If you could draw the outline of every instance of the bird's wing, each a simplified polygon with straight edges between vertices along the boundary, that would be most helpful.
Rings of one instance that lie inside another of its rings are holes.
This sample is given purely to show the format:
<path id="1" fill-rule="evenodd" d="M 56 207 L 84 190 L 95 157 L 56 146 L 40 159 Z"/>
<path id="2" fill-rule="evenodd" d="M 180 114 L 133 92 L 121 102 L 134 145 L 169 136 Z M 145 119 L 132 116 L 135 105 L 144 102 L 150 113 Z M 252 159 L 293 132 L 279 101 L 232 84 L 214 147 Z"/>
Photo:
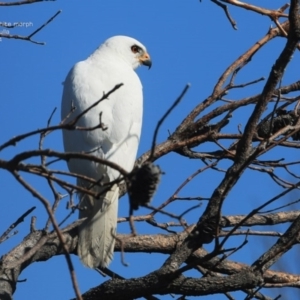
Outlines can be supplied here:
<path id="1" fill-rule="evenodd" d="M 101 98 L 103 94 L 109 92 L 117 83 L 124 83 L 122 87 L 110 95 L 109 98 L 101 102 L 82 117 L 77 124 L 78 126 L 91 128 L 99 124 L 101 115 L 101 121 L 107 128 L 106 130 L 98 129 L 90 131 L 63 131 L 65 151 L 91 153 L 119 164 L 125 169 L 129 171 L 133 166 L 136 155 L 139 142 L 142 119 L 142 87 L 139 79 L 135 72 L 125 65 L 123 70 L 117 65 L 107 63 L 100 65 L 93 65 L 87 60 L 75 65 L 68 75 L 64 84 L 64 89 L 62 103 L 62 120 L 70 113 L 72 105 L 75 106 L 75 110 L 70 119 L 74 118 L 81 112 Z M 99 178 L 105 170 L 97 170 L 94 164 L 87 162 L 78 164 L 75 160 L 70 160 L 69 165 L 70 170 L 77 173 L 82 173 L 94 178 Z M 112 177 L 117 176 L 116 172 L 112 172 Z"/>

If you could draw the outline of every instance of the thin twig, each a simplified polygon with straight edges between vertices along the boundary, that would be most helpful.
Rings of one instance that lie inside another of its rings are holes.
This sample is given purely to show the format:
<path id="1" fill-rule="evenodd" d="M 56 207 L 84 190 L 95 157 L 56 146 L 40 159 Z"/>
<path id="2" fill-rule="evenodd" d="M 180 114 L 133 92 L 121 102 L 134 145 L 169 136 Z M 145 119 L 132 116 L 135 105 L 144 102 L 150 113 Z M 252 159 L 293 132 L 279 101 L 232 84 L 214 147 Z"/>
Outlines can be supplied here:
<path id="1" fill-rule="evenodd" d="M 157 136 L 159 129 L 162 124 L 167 117 L 172 111 L 179 103 L 182 99 L 190 87 L 190 84 L 187 84 L 183 90 L 180 95 L 175 101 L 172 105 L 166 112 L 163 116 L 158 122 L 154 132 L 151 149 L 151 152 L 148 160 L 150 161 L 153 159 L 154 155 L 155 148 Z"/>
<path id="2" fill-rule="evenodd" d="M 29 209 L 23 214 L 12 224 L 10 226 L 0 237 L 0 243 L 1 243 L 8 238 L 7 237 L 13 229 L 17 227 L 20 223 L 24 222 L 24 219 L 36 208 L 35 206 Z"/>

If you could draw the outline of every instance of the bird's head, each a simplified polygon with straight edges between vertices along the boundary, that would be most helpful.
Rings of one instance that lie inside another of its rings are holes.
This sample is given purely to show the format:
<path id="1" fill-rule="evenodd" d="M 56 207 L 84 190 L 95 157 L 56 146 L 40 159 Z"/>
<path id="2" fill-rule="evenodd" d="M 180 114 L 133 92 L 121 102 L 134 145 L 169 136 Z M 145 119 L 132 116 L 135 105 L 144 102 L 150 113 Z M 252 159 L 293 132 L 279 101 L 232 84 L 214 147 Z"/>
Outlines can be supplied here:
<path id="1" fill-rule="evenodd" d="M 148 66 L 150 70 L 152 64 L 150 56 L 147 52 L 146 47 L 136 40 L 130 37 L 126 36 L 115 36 L 108 39 L 103 45 L 107 47 L 112 51 L 116 52 L 120 57 L 127 62 L 135 69 L 139 66 L 142 65 Z"/>

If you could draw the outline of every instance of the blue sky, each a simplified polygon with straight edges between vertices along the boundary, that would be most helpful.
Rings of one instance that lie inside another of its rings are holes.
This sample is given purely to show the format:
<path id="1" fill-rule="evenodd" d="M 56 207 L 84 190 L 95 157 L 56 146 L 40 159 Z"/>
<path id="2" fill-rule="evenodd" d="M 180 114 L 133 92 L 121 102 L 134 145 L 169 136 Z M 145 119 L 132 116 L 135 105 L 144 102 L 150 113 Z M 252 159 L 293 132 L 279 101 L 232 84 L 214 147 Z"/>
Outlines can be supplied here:
<path id="1" fill-rule="evenodd" d="M 144 120 L 139 155 L 148 150 L 151 144 L 153 132 L 157 122 L 179 94 L 187 82 L 192 85 L 184 99 L 163 125 L 159 133 L 158 142 L 164 141 L 168 136 L 168 131 L 174 131 L 188 112 L 211 93 L 215 83 L 226 67 L 264 35 L 271 25 L 270 18 L 232 7 L 229 12 L 237 22 L 238 30 L 233 30 L 221 9 L 209 1 L 124 1 L 120 0 L 102 1 L 59 1 L 47 2 L 21 6 L 2 8 L 3 13 L 0 22 L 28 22 L 31 26 L 9 29 L 11 34 L 28 35 L 59 10 L 63 11 L 57 18 L 32 39 L 47 43 L 42 46 L 23 41 L 1 39 L 0 48 L 2 57 L 0 77 L 1 84 L 0 121 L 1 127 L 0 144 L 13 136 L 45 126 L 53 108 L 58 107 L 51 124 L 57 124 L 60 120 L 60 106 L 62 83 L 70 68 L 77 62 L 86 58 L 106 39 L 115 35 L 127 35 L 136 38 L 146 46 L 154 64 L 149 72 L 145 67 L 137 70 L 144 87 Z M 74 296 L 65 258 L 58 257 L 46 262 L 33 264 L 22 273 L 20 279 L 27 279 L 26 283 L 19 283 L 14 299 L 61 299 L 68 299 Z M 0 170 L 0 185 L 2 192 L 0 216 L 2 232 L 29 207 L 38 206 L 33 215 L 37 215 L 37 227 L 41 229 L 45 225 L 46 214 L 41 204 L 15 182 L 10 174 Z M 228 197 L 223 209 L 223 214 L 244 214 L 282 190 L 269 181 L 265 182 L 256 174 L 247 171 Z M 158 205 L 167 199 L 186 178 L 203 165 L 201 161 L 192 161 L 171 153 L 157 162 L 165 172 L 159 189 L 152 204 Z M 270 69 L 285 43 L 284 39 L 278 38 L 267 45 L 237 77 L 237 83 L 243 83 L 268 75 Z M 120 261 L 120 254 L 116 253 L 111 269 L 127 278 L 144 275 L 160 266 L 167 256 L 148 254 L 137 255 L 127 254 L 126 259 L 131 266 L 125 268 Z M 224 175 L 208 171 L 204 176 L 199 176 L 182 191 L 182 196 L 201 196 L 209 197 Z M 81 292 L 85 291 L 104 280 L 98 273 L 83 267 L 76 256 L 72 256 Z M 251 263 L 263 253 L 263 243 L 274 244 L 275 238 L 257 238 L 260 244 L 256 247 L 248 246 L 231 259 Z M 38 148 L 38 137 L 33 137 L 1 152 L 1 159 L 8 159 L 18 152 Z M 19 243 L 28 232 L 30 218 L 18 227 L 19 234 L 0 246 L 1 255 Z M 283 79 L 283 85 L 296 81 L 300 55 L 296 53 Z M 232 91 L 228 98 L 237 99 L 259 93 L 263 86 L 262 82 L 244 89 Z M 237 124 L 245 125 L 250 110 L 246 109 L 235 115 L 227 130 L 237 133 Z M 63 151 L 61 135 L 58 131 L 46 138 L 44 147 Z M 47 197 L 51 200 L 51 193 L 43 181 L 32 176 L 26 178 Z M 282 5 L 282 1 L 252 1 L 251 3 L 277 8 Z M 187 217 L 190 223 L 195 222 L 205 207 L 204 202 L 202 206 Z M 120 204 L 119 216 L 128 216 L 128 205 L 125 197 Z M 161 232 L 147 225 L 137 224 L 139 233 Z M 56 219 L 61 220 L 67 213 L 65 208 L 66 200 L 62 200 Z M 119 226 L 119 232 L 129 233 L 129 224 Z M 170 208 L 177 212 L 184 209 L 186 202 Z M 230 246 L 237 245 L 244 238 L 235 238 Z M 208 296 L 203 299 L 224 299 L 223 296 Z M 203 145 L 200 151 L 211 150 L 211 145 Z M 272 158 L 280 157 L 280 153 L 274 151 Z M 291 151 L 290 160 L 299 154 Z M 66 170 L 66 164 L 60 163 L 58 167 Z M 227 168 L 231 163 L 225 162 L 220 165 Z M 277 295 L 268 290 L 267 295 Z M 170 295 L 162 299 L 172 299 Z M 291 196 L 288 200 L 296 198 Z"/>

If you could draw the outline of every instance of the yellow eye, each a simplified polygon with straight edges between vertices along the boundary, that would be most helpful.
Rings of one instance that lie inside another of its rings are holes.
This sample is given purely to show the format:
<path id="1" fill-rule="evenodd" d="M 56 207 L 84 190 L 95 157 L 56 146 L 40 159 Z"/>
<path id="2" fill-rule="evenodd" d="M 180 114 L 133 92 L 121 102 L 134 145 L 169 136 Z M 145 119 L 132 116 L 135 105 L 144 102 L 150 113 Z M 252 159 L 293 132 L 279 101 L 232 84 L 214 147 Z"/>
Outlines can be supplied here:
<path id="1" fill-rule="evenodd" d="M 131 47 L 132 52 L 134 53 L 138 53 L 139 51 L 139 47 L 135 45 Z"/>

